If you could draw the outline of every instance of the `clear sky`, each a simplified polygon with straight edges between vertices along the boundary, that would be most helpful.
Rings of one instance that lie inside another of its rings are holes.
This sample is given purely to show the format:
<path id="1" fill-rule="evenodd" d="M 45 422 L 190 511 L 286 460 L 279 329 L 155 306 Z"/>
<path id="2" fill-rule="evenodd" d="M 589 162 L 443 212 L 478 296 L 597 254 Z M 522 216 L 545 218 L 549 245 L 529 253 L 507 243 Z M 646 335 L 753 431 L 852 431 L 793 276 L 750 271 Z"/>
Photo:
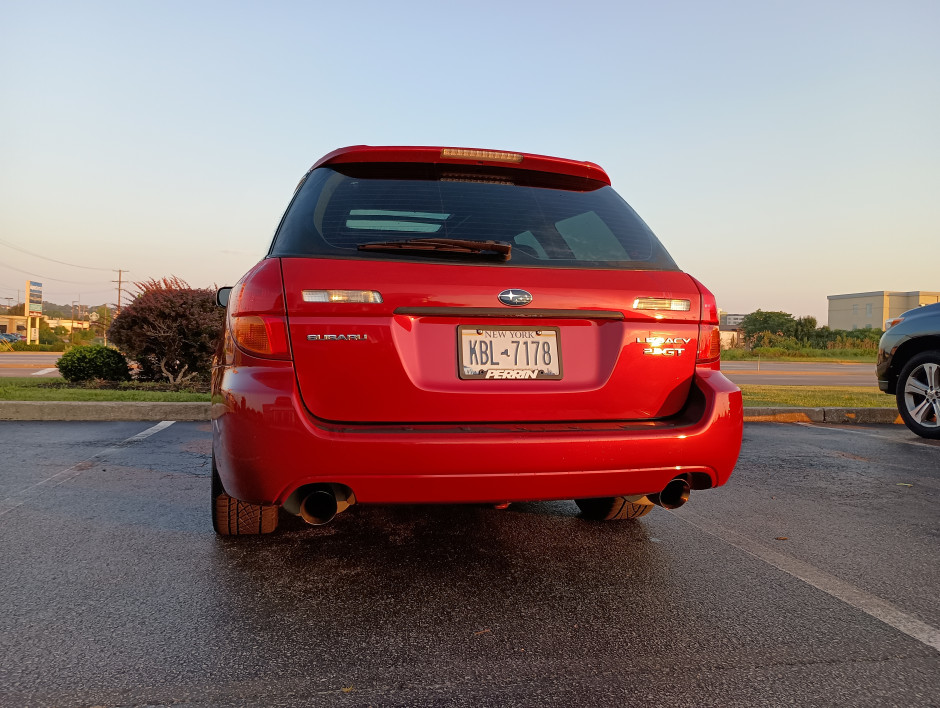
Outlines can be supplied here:
<path id="1" fill-rule="evenodd" d="M 298 180 L 315 160 L 336 147 L 353 144 L 430 144 L 508 149 L 590 160 L 605 166 L 615 186 L 657 233 L 678 263 L 713 289 L 725 311 L 782 310 L 827 321 L 827 295 L 876 290 L 940 290 L 940 2 L 933 0 L 866 1 L 782 0 L 622 2 L 276 2 L 61 2 L 0 0 L 0 298 L 15 297 L 28 277 L 43 282 L 45 300 L 94 304 L 116 300 L 113 269 L 125 269 L 131 281 L 174 274 L 201 288 L 233 283 L 266 252 L 274 228 Z"/>

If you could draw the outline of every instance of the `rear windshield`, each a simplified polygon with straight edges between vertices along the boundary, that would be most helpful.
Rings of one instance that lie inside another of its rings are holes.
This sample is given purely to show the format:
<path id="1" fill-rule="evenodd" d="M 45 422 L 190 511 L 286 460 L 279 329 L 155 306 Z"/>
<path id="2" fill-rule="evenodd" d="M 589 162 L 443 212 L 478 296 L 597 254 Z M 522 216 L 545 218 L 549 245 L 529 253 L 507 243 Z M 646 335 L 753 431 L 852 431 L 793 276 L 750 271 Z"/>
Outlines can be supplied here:
<path id="1" fill-rule="evenodd" d="M 610 186 L 592 180 L 533 172 L 476 166 L 369 163 L 318 168 L 308 175 L 285 214 L 269 255 L 412 260 L 450 258 L 449 254 L 407 251 L 378 252 L 358 250 L 361 244 L 433 238 L 504 242 L 511 245 L 509 261 L 473 260 L 480 263 L 515 266 L 679 270 L 647 225 Z"/>

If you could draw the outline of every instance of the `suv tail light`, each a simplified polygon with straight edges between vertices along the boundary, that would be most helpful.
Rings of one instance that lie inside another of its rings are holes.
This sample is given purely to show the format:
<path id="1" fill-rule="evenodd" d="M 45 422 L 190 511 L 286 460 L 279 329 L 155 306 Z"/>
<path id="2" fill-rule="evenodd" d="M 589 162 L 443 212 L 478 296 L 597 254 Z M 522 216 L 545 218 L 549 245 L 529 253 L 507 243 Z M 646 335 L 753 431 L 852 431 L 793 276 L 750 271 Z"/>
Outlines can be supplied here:
<path id="1" fill-rule="evenodd" d="M 228 321 L 232 338 L 239 348 L 255 356 L 276 359 L 291 359 L 288 341 L 285 305 L 279 259 L 266 259 L 245 275 L 233 289 L 229 300 Z"/>
<path id="2" fill-rule="evenodd" d="M 695 365 L 707 368 L 720 369 L 720 331 L 717 302 L 715 296 L 707 288 L 694 278 L 693 279 L 702 296 L 701 304 L 701 321 L 699 327 L 698 349 Z"/>

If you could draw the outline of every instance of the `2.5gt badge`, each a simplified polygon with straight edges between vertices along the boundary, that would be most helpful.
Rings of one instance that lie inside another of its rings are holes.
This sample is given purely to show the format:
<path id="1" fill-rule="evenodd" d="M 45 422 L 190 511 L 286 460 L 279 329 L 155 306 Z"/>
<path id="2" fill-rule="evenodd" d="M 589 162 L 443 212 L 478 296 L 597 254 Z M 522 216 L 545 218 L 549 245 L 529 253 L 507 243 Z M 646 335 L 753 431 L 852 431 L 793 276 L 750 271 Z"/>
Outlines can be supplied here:
<path id="1" fill-rule="evenodd" d="M 636 343 L 647 345 L 643 353 L 644 355 L 659 356 L 680 356 L 685 352 L 685 347 L 691 343 L 692 338 L 670 337 L 649 337 L 644 339 L 637 338 Z"/>

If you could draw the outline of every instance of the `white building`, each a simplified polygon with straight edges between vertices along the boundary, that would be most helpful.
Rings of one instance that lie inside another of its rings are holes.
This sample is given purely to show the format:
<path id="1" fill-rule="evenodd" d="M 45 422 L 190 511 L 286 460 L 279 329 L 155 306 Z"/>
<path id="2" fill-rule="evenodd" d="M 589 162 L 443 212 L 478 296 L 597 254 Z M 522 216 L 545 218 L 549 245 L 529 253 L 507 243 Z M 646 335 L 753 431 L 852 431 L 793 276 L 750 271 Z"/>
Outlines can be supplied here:
<path id="1" fill-rule="evenodd" d="M 886 329 L 886 323 L 908 310 L 924 305 L 940 302 L 940 292 L 926 291 L 896 292 L 890 291 L 870 292 L 833 295 L 828 296 L 828 325 L 831 329 L 850 330 L 865 328 Z"/>

